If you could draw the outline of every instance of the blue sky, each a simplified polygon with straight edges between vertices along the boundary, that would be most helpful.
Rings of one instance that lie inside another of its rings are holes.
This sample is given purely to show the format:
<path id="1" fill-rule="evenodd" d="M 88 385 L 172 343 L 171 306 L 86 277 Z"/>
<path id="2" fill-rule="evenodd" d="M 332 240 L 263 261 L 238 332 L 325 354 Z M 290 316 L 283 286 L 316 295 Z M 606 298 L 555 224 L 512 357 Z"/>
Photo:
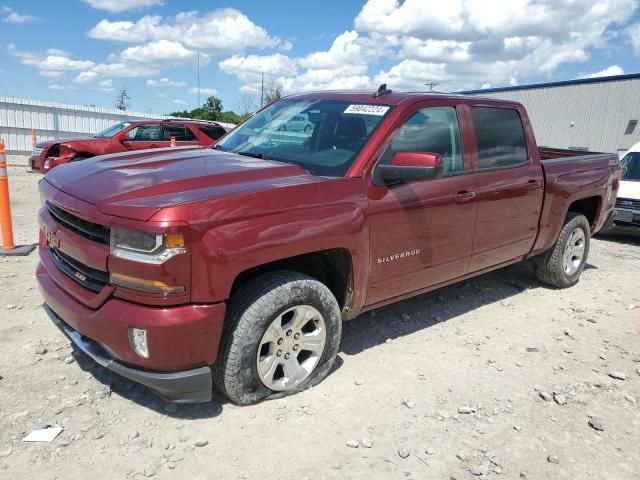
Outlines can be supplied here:
<path id="1" fill-rule="evenodd" d="M 0 96 L 7 96 L 112 107 L 118 89 L 126 84 L 132 98 L 131 110 L 161 113 L 196 107 L 196 57 L 200 51 L 202 98 L 213 92 L 222 99 L 226 109 L 243 110 L 259 103 L 260 72 L 265 72 L 267 84 L 279 86 L 286 92 L 333 88 L 373 88 L 384 81 L 397 90 L 424 88 L 423 83 L 434 82 L 441 91 L 571 79 L 596 75 L 640 72 L 640 10 L 637 0 L 450 0 L 446 2 L 430 0 L 257 1 L 99 0 L 24 1 L 0 0 Z"/>

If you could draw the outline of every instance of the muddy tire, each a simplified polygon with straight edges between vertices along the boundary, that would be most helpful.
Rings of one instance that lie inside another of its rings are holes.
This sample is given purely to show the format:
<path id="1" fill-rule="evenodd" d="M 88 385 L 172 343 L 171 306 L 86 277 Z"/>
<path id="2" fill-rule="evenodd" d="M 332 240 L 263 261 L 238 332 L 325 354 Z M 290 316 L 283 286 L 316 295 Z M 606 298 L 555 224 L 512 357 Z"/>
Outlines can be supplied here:
<path id="1" fill-rule="evenodd" d="M 568 213 L 564 225 L 554 246 L 546 252 L 533 260 L 537 278 L 542 282 L 558 288 L 567 288 L 576 284 L 585 266 L 588 256 L 590 245 L 590 224 L 584 215 L 572 212 Z"/>
<path id="2" fill-rule="evenodd" d="M 324 379 L 331 369 L 339 349 L 342 325 L 339 305 L 331 291 L 322 283 L 312 278 L 294 271 L 275 271 L 260 276 L 247 283 L 230 300 L 217 361 L 213 368 L 214 382 L 218 389 L 236 404 L 247 405 L 256 403 L 268 397 L 290 395 L 314 386 Z"/>

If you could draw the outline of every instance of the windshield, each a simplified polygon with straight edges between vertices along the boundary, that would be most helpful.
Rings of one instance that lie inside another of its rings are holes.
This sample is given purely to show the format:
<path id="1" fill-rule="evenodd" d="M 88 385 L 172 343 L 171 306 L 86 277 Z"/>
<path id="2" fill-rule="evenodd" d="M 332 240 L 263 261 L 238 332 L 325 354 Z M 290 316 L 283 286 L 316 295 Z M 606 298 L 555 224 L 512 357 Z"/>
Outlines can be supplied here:
<path id="1" fill-rule="evenodd" d="M 376 128 L 392 108 L 386 105 L 358 104 L 341 101 L 310 99 L 296 99 L 281 100 L 268 107 L 229 133 L 219 141 L 215 148 L 221 150 L 259 158 L 281 161 L 299 165 L 314 175 L 340 177 L 345 174 Z"/>
<path id="2" fill-rule="evenodd" d="M 623 173 L 623 180 L 628 181 L 640 181 L 640 152 L 633 152 L 627 154 L 621 161 L 621 166 Z"/>
<path id="3" fill-rule="evenodd" d="M 131 125 L 131 123 L 125 122 L 121 122 L 123 123 L 118 123 L 98 133 L 93 137 L 97 138 L 110 138 Z"/>

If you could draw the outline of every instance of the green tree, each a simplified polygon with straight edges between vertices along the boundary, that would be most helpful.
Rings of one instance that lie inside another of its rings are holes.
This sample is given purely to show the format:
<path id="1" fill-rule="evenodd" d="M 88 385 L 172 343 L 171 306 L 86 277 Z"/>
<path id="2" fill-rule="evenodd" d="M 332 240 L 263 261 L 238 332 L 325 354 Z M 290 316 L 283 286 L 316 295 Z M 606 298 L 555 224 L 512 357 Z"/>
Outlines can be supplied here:
<path id="1" fill-rule="evenodd" d="M 265 87 L 264 94 L 264 103 L 265 105 L 270 103 L 281 98 L 282 98 L 282 87 L 276 83 L 272 83 Z"/>
<path id="2" fill-rule="evenodd" d="M 223 111 L 223 105 L 220 99 L 212 96 L 207 99 L 203 106 L 190 111 L 184 110 L 170 113 L 171 116 L 182 118 L 187 118 L 211 121 L 219 121 L 231 123 L 239 123 L 241 116 L 231 110 Z"/>
<path id="3" fill-rule="evenodd" d="M 116 109 L 123 111 L 127 111 L 130 106 L 130 102 L 131 98 L 129 94 L 128 95 L 128 90 L 126 86 L 123 86 L 119 91 L 118 95 L 116 97 L 116 103 L 115 105 Z"/>
<path id="4" fill-rule="evenodd" d="M 233 111 L 224 111 L 221 116 L 221 120 L 220 121 L 228 123 L 238 124 L 242 119 L 240 115 Z"/>
<path id="5" fill-rule="evenodd" d="M 218 97 L 210 96 L 202 107 L 203 112 L 203 116 L 208 117 L 203 119 L 216 121 L 216 120 L 220 121 L 222 116 L 222 111 L 223 107 L 222 102 Z"/>

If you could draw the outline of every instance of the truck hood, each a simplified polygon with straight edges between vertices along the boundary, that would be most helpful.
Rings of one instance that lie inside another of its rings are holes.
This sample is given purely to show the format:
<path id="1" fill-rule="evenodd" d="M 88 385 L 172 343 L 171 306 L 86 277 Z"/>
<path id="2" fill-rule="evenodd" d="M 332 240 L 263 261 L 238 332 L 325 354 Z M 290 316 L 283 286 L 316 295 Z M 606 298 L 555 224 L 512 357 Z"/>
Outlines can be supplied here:
<path id="1" fill-rule="evenodd" d="M 640 181 L 626 181 L 624 180 L 620 182 L 620 187 L 618 193 L 618 198 L 623 198 L 636 200 L 640 200 Z"/>
<path id="2" fill-rule="evenodd" d="M 122 154 L 100 156 L 81 162 L 63 165 L 50 172 L 44 179 L 56 188 L 83 201 L 94 204 L 103 213 L 136 220 L 147 221 L 162 208 L 194 202 L 295 184 L 323 181 L 324 177 L 317 177 L 309 174 L 301 167 L 279 162 L 263 160 L 202 148 L 195 150 L 153 153 L 148 150 L 138 155 Z"/>

